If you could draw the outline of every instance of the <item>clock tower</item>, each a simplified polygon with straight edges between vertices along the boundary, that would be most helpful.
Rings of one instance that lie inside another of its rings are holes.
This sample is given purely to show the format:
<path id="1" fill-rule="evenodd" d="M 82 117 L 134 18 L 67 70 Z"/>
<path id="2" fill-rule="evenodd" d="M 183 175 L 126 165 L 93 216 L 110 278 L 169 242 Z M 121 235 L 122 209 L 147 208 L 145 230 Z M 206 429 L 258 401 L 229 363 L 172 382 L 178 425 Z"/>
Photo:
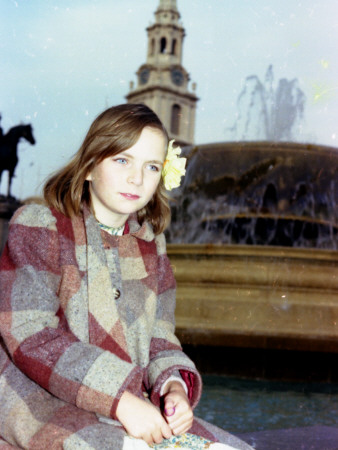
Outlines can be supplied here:
<path id="1" fill-rule="evenodd" d="M 185 31 L 180 21 L 180 15 L 177 9 L 176 0 L 160 0 L 159 5 L 155 13 L 155 22 L 147 28 L 148 40 L 148 46 L 146 63 L 140 66 L 137 72 L 137 86 L 131 81 L 130 91 L 126 97 L 128 103 L 144 103 L 156 112 L 168 131 L 170 138 L 175 139 L 176 143 L 182 146 L 194 144 L 195 112 L 198 99 L 195 94 L 196 84 L 192 84 L 192 93 L 188 86 L 190 79 L 189 74 L 182 65 L 183 40 L 185 35 Z"/>

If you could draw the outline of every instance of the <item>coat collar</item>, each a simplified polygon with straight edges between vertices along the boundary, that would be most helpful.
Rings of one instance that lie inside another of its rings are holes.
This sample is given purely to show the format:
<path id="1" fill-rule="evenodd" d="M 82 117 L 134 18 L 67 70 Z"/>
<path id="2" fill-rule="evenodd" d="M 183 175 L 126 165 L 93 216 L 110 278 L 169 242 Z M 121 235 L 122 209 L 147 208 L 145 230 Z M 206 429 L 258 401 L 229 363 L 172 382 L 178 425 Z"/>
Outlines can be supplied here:
<path id="1" fill-rule="evenodd" d="M 155 237 L 152 226 L 148 221 L 144 221 L 142 225 L 139 224 L 136 213 L 132 213 L 129 217 L 127 221 L 129 229 L 129 234 L 123 235 L 118 238 L 122 239 L 126 236 L 130 235 L 138 239 L 145 240 L 143 241 L 151 242 Z M 83 205 L 83 213 L 84 223 L 90 225 L 91 228 L 96 226 L 99 230 L 99 224 L 98 226 L 97 221 L 87 205 Z"/>

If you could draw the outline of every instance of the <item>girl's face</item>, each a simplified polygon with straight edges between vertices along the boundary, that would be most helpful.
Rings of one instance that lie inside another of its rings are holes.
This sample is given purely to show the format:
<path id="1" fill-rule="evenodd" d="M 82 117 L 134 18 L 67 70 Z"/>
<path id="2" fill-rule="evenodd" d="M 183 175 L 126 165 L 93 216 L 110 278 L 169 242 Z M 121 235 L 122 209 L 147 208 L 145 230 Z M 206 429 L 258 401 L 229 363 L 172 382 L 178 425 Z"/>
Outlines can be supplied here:
<path id="1" fill-rule="evenodd" d="M 106 225 L 114 227 L 118 227 L 124 224 L 130 214 L 140 210 L 150 201 L 156 190 L 161 178 L 161 173 L 166 152 L 166 139 L 161 131 L 150 127 L 145 127 L 136 143 L 128 149 L 116 155 L 106 158 L 98 164 L 94 168 L 87 176 L 90 186 L 91 201 L 97 220 Z"/>

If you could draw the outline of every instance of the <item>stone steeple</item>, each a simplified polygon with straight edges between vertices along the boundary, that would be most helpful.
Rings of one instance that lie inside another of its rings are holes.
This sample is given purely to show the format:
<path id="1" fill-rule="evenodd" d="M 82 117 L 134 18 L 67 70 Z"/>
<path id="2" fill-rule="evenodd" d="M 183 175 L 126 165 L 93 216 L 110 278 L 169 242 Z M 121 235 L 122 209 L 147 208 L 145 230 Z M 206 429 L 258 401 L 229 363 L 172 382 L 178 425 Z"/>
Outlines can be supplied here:
<path id="1" fill-rule="evenodd" d="M 159 5 L 155 13 L 155 22 L 147 28 L 148 44 L 146 63 L 140 66 L 137 72 L 137 84 L 136 88 L 131 83 L 131 89 L 126 98 L 129 103 L 144 103 L 154 110 L 159 116 L 166 127 L 171 138 L 175 139 L 179 145 L 188 145 L 194 143 L 195 112 L 198 98 L 188 87 L 190 76 L 182 65 L 183 47 L 183 42 L 185 35 L 185 31 L 180 19 L 180 14 L 177 8 L 176 0 L 160 0 Z M 193 84 L 193 90 L 197 87 Z"/>
<path id="2" fill-rule="evenodd" d="M 160 3 L 156 12 L 155 11 L 156 22 L 161 22 L 164 18 L 164 22 L 166 22 L 168 17 L 166 17 L 161 14 L 165 14 L 168 12 L 172 13 L 175 17 L 172 17 L 172 20 L 176 20 L 177 23 L 180 17 L 180 14 L 177 9 L 177 4 L 176 0 L 160 0 Z"/>

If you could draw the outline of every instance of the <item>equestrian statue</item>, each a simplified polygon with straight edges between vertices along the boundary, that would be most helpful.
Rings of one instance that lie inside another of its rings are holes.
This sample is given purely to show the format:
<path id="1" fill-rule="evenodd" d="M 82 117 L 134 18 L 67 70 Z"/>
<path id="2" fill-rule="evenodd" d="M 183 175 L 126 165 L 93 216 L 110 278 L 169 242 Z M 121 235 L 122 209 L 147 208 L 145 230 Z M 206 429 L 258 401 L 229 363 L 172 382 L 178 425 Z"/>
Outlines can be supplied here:
<path id="1" fill-rule="evenodd" d="M 33 145 L 35 144 L 35 140 L 32 131 L 32 127 L 29 123 L 28 125 L 18 125 L 13 127 L 4 135 L 0 126 L 0 184 L 1 182 L 1 177 L 3 172 L 7 170 L 9 174 L 8 178 L 8 182 L 7 197 L 11 197 L 11 185 L 12 179 L 14 175 L 15 169 L 18 162 L 17 150 L 17 146 L 21 138 L 23 138 Z M 1 115 L 0 118 L 1 121 Z"/>

